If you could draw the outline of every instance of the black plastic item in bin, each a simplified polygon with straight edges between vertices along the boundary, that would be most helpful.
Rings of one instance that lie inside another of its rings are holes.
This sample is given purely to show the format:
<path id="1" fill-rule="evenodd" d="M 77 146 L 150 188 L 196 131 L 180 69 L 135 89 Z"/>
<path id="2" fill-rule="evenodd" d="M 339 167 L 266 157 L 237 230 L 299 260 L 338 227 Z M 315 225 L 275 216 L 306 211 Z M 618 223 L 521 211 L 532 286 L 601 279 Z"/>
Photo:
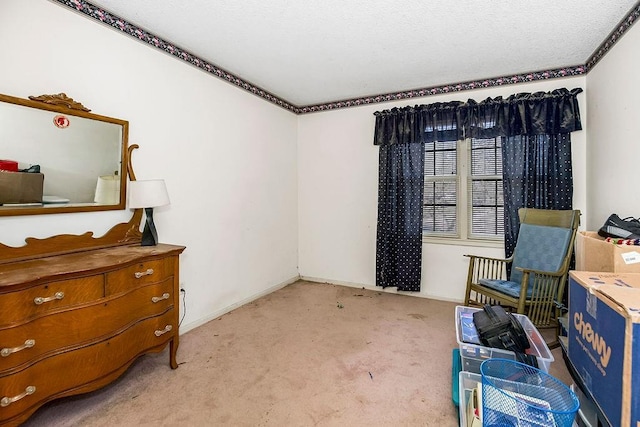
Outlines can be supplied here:
<path id="1" fill-rule="evenodd" d="M 579 406 L 579 401 L 575 394 L 564 384 L 554 377 L 541 370 L 519 362 L 511 360 L 494 358 L 486 360 L 480 365 L 481 381 L 482 416 L 483 426 L 499 426 L 572 427 Z"/>

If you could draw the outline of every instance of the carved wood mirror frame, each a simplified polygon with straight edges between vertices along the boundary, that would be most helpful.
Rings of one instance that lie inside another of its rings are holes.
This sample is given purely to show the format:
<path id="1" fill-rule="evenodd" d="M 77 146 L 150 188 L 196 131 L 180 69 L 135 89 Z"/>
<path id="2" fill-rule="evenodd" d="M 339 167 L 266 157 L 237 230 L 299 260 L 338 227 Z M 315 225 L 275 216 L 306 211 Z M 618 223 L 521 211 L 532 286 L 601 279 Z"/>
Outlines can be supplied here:
<path id="1" fill-rule="evenodd" d="M 63 93 L 52 95 L 31 96 L 25 99 L 0 94 L 0 105 L 7 104 L 5 123 L 8 135 L 0 135 L 3 144 L 19 144 L 27 140 L 33 146 L 49 150 L 51 159 L 55 159 L 56 144 L 69 149 L 56 160 L 51 160 L 51 170 L 61 176 L 65 176 L 66 182 L 57 186 L 66 189 L 65 183 L 72 183 L 83 179 L 86 195 L 83 200 L 65 200 L 70 203 L 44 203 L 33 206 L 10 205 L 0 206 L 0 216 L 30 215 L 117 210 L 124 210 L 126 205 L 126 173 L 128 149 L 128 121 L 91 113 L 89 109 Z M 120 178 L 117 183 L 119 187 L 113 202 L 94 203 L 94 193 L 100 172 L 90 177 L 79 171 L 82 158 L 110 165 L 109 174 Z M 104 137 L 104 152 L 91 145 L 101 134 L 98 130 L 119 134 L 120 142 L 115 135 Z M 13 130 L 12 121 L 18 129 L 40 126 L 40 129 L 23 137 L 19 130 Z M 44 172 L 45 188 L 53 182 L 51 176 Z M 36 149 L 29 149 L 28 157 L 37 156 Z M 0 150 L 0 159 L 7 155 Z M 64 166 L 55 164 L 63 161 Z M 115 153 L 115 146 L 120 151 Z M 44 157 L 45 163 L 50 158 Z M 37 112 L 41 110 L 43 114 Z"/>

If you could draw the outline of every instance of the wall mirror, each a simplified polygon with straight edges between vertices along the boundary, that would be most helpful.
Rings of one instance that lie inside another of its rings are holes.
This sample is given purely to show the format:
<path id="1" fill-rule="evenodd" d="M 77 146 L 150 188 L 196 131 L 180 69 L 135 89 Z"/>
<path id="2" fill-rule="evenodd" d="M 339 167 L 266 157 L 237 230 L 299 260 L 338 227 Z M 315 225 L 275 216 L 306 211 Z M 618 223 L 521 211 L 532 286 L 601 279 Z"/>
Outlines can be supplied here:
<path id="1" fill-rule="evenodd" d="M 0 216 L 25 215 L 113 210 L 125 209 L 126 197 L 128 121 L 94 114 L 80 103 L 61 93 L 56 95 L 33 96 L 25 99 L 0 94 Z"/>

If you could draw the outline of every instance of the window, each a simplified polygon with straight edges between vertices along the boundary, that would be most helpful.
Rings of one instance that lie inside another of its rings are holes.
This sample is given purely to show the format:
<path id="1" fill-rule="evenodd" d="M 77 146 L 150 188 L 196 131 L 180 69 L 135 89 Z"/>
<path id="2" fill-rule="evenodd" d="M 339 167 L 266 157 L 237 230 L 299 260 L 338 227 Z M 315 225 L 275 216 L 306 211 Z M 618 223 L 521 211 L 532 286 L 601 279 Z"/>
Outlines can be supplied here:
<path id="1" fill-rule="evenodd" d="M 456 238 L 466 240 L 486 239 L 499 241 L 504 236 L 504 211 L 503 207 L 501 137 L 480 139 L 473 138 L 457 141 L 438 141 L 426 143 L 424 147 L 425 170 L 423 206 L 423 235 L 429 237 Z"/>

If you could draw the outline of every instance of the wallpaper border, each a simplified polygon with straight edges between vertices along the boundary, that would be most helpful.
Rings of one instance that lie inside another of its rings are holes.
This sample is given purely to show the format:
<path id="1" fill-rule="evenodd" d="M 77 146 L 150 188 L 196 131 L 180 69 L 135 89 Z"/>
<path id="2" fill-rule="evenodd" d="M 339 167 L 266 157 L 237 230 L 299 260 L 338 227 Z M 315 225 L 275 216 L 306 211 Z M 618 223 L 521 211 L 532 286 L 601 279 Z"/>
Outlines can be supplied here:
<path id="1" fill-rule="evenodd" d="M 509 85 L 581 75 L 588 73 L 638 19 L 640 15 L 640 2 L 632 9 L 589 58 L 585 64 L 550 70 L 545 70 L 443 85 L 349 99 L 305 106 L 297 106 L 201 58 L 155 35 L 140 28 L 117 16 L 95 6 L 85 0 L 52 0 L 59 3 L 150 45 L 253 94 L 296 114 L 304 114 L 420 97 L 472 90 L 480 88 Z"/>
<path id="2" fill-rule="evenodd" d="M 261 88 L 252 84 L 229 72 L 209 62 L 202 59 L 186 50 L 134 25 L 119 17 L 95 6 L 84 0 L 52 0 L 59 3 L 98 21 L 165 52 L 198 68 L 239 87 L 255 95 L 297 114 L 299 108 L 292 104 Z"/>

